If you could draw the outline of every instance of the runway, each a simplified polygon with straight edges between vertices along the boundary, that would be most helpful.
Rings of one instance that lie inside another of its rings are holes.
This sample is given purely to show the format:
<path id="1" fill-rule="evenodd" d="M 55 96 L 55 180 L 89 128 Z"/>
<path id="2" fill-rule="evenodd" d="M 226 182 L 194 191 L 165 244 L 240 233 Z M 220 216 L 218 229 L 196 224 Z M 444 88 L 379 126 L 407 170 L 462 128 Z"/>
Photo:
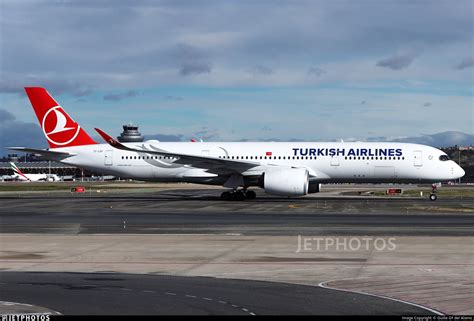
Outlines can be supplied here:
<path id="1" fill-rule="evenodd" d="M 221 234 L 264 235 L 298 235 L 308 233 L 328 234 L 401 235 L 418 235 L 465 236 L 474 235 L 474 214 L 474 199 L 441 199 L 435 202 L 424 199 L 385 199 L 365 197 L 337 198 L 312 198 L 290 199 L 259 196 L 258 200 L 241 202 L 229 202 L 221 201 L 213 190 L 186 190 L 147 194 L 122 194 L 86 196 L 57 195 L 13 196 L 1 196 L 0 219 L 0 233 L 50 233 L 73 234 L 125 233 L 142 234 Z"/>
<path id="2" fill-rule="evenodd" d="M 234 315 L 321 314 L 336 315 L 353 314 L 365 315 L 370 314 L 385 315 L 425 315 L 433 313 L 422 308 L 391 300 L 352 293 L 332 290 L 317 287 L 268 282 L 235 280 L 197 277 L 179 277 L 175 276 L 91 273 L 45 273 L 1 272 L 0 277 L 1 288 L 0 299 L 8 298 L 9 301 L 27 302 L 33 305 L 43 306 L 66 315 L 85 314 L 113 314 L 130 315 L 165 314 Z"/>
<path id="3" fill-rule="evenodd" d="M 0 232 L 2 236 L 0 263 L 5 270 L 0 272 L 0 300 L 29 304 L 66 314 L 393 314 L 402 315 L 431 313 L 420 307 L 379 297 L 321 288 L 318 283 L 336 281 L 337 287 L 403 299 L 446 312 L 470 311 L 471 292 L 466 292 L 466 281 L 472 268 L 470 244 L 474 235 L 474 198 L 440 198 L 435 202 L 419 198 L 381 198 L 366 196 L 322 196 L 293 199 L 269 197 L 259 192 L 256 200 L 240 202 L 220 201 L 218 191 L 210 189 L 188 189 L 152 192 L 117 192 L 77 195 L 64 192 L 9 193 L 0 195 Z M 314 248 L 298 253 L 299 236 L 314 237 L 328 236 L 326 240 L 351 240 L 371 236 L 385 240 L 395 236 L 396 251 L 376 251 L 372 245 L 369 249 L 346 250 Z"/>

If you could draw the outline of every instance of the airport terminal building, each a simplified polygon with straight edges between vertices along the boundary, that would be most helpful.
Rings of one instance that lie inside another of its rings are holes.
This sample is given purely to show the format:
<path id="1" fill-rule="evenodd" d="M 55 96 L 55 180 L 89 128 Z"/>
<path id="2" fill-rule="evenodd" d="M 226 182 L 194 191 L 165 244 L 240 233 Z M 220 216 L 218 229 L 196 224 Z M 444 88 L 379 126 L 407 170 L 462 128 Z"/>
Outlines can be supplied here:
<path id="1" fill-rule="evenodd" d="M 60 176 L 70 176 L 75 177 L 90 176 L 90 173 L 84 171 L 79 168 L 57 162 L 53 161 L 29 161 L 27 162 L 15 162 L 16 166 L 26 173 L 37 174 L 43 173 L 52 174 L 56 174 Z M 0 176 L 5 175 L 11 175 L 12 173 L 10 162 L 6 161 L 2 161 L 0 164 Z"/>

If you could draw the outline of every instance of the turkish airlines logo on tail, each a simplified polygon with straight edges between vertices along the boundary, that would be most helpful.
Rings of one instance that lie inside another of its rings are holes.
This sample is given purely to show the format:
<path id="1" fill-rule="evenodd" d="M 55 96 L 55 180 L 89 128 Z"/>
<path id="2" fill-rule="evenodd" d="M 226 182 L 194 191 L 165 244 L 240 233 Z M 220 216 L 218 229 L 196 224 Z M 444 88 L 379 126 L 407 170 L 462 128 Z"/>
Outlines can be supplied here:
<path id="1" fill-rule="evenodd" d="M 56 106 L 49 109 L 45 114 L 42 121 L 42 129 L 48 141 L 56 145 L 60 146 L 69 144 L 76 138 L 80 131 L 80 126 L 72 120 L 62 108 L 61 106 Z"/>

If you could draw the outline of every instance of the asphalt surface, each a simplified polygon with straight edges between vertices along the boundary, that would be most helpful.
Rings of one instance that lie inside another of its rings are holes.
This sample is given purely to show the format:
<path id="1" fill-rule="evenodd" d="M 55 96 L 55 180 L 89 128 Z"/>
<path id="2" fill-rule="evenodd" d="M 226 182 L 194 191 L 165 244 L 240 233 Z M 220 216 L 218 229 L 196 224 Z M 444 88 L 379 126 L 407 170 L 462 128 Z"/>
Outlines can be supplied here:
<path id="1" fill-rule="evenodd" d="M 226 202 L 219 199 L 217 190 L 178 190 L 143 194 L 127 193 L 73 195 L 65 193 L 4 194 L 0 196 L 0 233 L 119 234 L 127 233 L 142 234 L 225 234 L 258 235 L 401 235 L 474 236 L 474 199 L 440 199 L 435 202 L 420 198 L 388 199 L 369 197 L 324 197 L 291 199 L 269 197 L 259 193 L 256 200 L 240 202 Z M 317 287 L 256 281 L 174 276 L 108 273 L 60 273 L 4 272 L 0 273 L 0 300 L 31 304 L 47 308 L 65 314 L 338 314 L 424 314 L 431 314 L 427 310 L 393 300 Z"/>
<path id="2" fill-rule="evenodd" d="M 0 196 L 0 233 L 56 233 L 67 234 L 112 233 L 165 234 L 170 233 L 211 234 L 274 235 L 298 235 L 308 233 L 349 235 L 407 235 L 470 236 L 474 234 L 474 199 L 440 199 L 434 203 L 426 199 L 388 199 L 368 197 L 336 198 L 305 198 L 295 199 L 264 197 L 260 194 L 257 200 L 238 202 L 230 202 L 222 201 L 216 196 L 217 190 L 186 190 L 145 194 L 119 194 L 86 196 L 80 196 L 49 194 L 40 195 Z"/>
<path id="3" fill-rule="evenodd" d="M 433 313 L 422 308 L 387 299 L 315 287 L 279 283 L 195 277 L 184 277 L 153 275 L 114 274 L 102 273 L 62 273 L 0 272 L 0 300 L 23 302 L 48 308 L 66 315 L 83 314 L 143 315 L 150 314 L 246 315 L 261 314 L 269 315 L 276 314 L 317 314 L 342 315 L 346 314 L 379 315 L 425 315 Z"/>

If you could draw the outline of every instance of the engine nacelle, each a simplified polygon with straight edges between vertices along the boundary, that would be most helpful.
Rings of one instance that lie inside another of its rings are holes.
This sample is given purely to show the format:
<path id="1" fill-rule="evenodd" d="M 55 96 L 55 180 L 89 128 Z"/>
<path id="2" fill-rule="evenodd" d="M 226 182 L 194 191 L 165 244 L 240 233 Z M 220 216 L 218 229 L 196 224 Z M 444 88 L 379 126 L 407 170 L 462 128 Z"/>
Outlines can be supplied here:
<path id="1" fill-rule="evenodd" d="M 281 196 L 302 196 L 308 194 L 309 179 L 309 175 L 307 170 L 303 168 L 291 168 L 287 169 L 277 168 L 269 168 L 263 175 L 263 187 L 266 193 Z"/>

